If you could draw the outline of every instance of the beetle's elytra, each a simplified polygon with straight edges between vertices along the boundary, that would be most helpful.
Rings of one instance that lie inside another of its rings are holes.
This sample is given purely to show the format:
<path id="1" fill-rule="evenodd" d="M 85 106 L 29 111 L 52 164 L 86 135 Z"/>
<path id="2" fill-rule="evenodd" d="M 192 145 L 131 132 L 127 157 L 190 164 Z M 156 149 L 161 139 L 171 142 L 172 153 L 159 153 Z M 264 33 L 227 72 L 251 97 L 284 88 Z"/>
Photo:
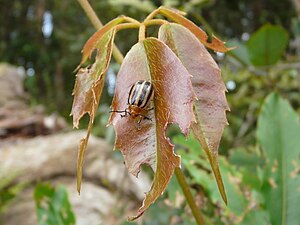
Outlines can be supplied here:
<path id="1" fill-rule="evenodd" d="M 124 113 L 121 117 L 131 116 L 133 118 L 139 117 L 138 124 L 140 130 L 140 124 L 143 119 L 151 120 L 150 118 L 146 116 L 147 112 L 153 109 L 154 108 L 149 108 L 149 106 L 154 96 L 154 91 L 152 83 L 149 81 L 144 80 L 140 80 L 131 86 L 128 96 L 128 100 L 127 102 L 128 106 L 129 107 L 124 110 L 118 110 L 112 111 L 110 112 Z"/>
<path id="2" fill-rule="evenodd" d="M 153 96 L 154 93 L 152 84 L 149 81 L 141 80 L 132 85 L 131 87 L 128 98 L 128 105 L 130 105 L 135 106 L 141 108 L 145 108 L 150 104 L 150 100 L 152 100 Z"/>

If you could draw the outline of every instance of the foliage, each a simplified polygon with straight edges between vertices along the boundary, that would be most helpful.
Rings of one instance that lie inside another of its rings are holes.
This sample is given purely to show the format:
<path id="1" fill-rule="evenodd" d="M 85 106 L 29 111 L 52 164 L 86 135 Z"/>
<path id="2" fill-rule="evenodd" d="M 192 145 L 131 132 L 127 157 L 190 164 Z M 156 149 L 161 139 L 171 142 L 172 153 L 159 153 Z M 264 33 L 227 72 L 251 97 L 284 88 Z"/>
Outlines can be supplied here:
<path id="1" fill-rule="evenodd" d="M 229 125 L 225 131 L 225 135 L 221 144 L 226 153 L 228 148 L 255 144 L 255 131 L 257 119 L 259 113 L 260 105 L 265 97 L 271 92 L 275 90 L 289 100 L 293 107 L 299 111 L 300 107 L 298 70 L 297 65 L 294 61 L 296 57 L 290 55 L 283 49 L 275 56 L 276 63 L 272 65 L 255 66 L 250 60 L 249 56 L 251 51 L 255 52 L 260 51 L 255 49 L 268 49 L 269 44 L 263 41 L 260 45 L 255 46 L 251 49 L 248 48 L 250 40 L 254 40 L 251 35 L 248 41 L 239 41 L 235 40 L 229 41 L 231 45 L 239 46 L 231 52 L 231 54 L 226 56 L 221 62 L 223 64 L 222 69 L 222 75 L 226 83 L 234 86 L 229 87 L 229 92 L 227 95 L 231 111 L 228 115 Z M 279 34 L 274 34 L 271 38 L 272 42 L 276 41 L 275 47 L 287 41 L 285 36 L 286 32 L 281 27 L 267 24 L 254 33 L 262 37 L 269 28 L 278 30 Z M 257 56 L 257 60 L 264 61 L 264 56 Z M 272 56 L 273 52 L 268 54 Z M 277 36 L 275 40 L 273 36 Z"/>
<path id="2" fill-rule="evenodd" d="M 177 208 L 172 205 L 165 200 L 159 199 L 158 199 L 155 205 L 155 206 L 150 207 L 146 214 L 143 217 L 143 222 L 136 223 L 130 222 L 124 222 L 120 225 L 136 225 L 140 224 L 147 225 L 161 225 L 165 224 L 180 225 L 191 225 L 195 224 L 195 223 L 192 218 L 189 214 L 185 213 L 185 208 Z"/>
<path id="3" fill-rule="evenodd" d="M 252 147 L 236 149 L 232 149 L 230 158 L 220 157 L 219 161 L 229 201 L 227 207 L 218 203 L 217 189 L 210 174 L 211 171 L 205 159 L 205 155 L 197 150 L 201 148 L 195 139 L 191 138 L 186 142 L 183 137 L 179 136 L 174 139 L 175 143 L 180 147 L 178 151 L 182 156 L 182 162 L 184 167 L 190 175 L 192 184 L 196 184 L 202 187 L 209 201 L 205 208 L 205 213 L 209 216 L 209 205 L 213 204 L 216 208 L 220 207 L 220 220 L 213 221 L 218 224 L 225 224 L 229 223 L 236 224 L 295 224 L 300 220 L 300 216 L 296 209 L 297 201 L 300 197 L 297 189 L 300 181 L 299 168 L 299 163 L 296 159 L 299 155 L 299 139 L 297 135 L 300 128 L 299 117 L 287 102 L 278 95 L 273 93 L 266 98 L 259 116 L 259 120 L 257 134 L 257 140 L 262 148 L 262 152 L 256 147 Z M 213 218 L 214 213 L 208 217 Z"/>
<path id="4" fill-rule="evenodd" d="M 86 112 L 90 115 L 90 121 L 87 135 L 80 143 L 78 162 L 78 192 L 81 186 L 83 157 L 85 152 L 99 100 L 102 92 L 105 75 L 112 52 L 112 45 L 116 31 L 128 28 L 139 28 L 139 42 L 133 46 L 127 54 L 118 74 L 114 98 L 112 104 L 112 114 L 108 123 L 113 125 L 116 131 L 116 138 L 115 147 L 122 151 L 128 171 L 137 176 L 142 164 L 149 164 L 155 173 L 151 189 L 147 194 L 138 213 L 132 220 L 137 218 L 163 193 L 173 174 L 176 167 L 180 167 L 180 157 L 173 153 L 174 146 L 170 143 L 165 133 L 168 124 L 177 123 L 182 133 L 187 135 L 190 127 L 200 142 L 208 156 L 218 184 L 220 192 L 225 202 L 227 201 L 221 175 L 218 166 L 217 158 L 219 143 L 224 127 L 227 123 L 225 111 L 229 109 L 224 95 L 226 88 L 222 81 L 219 68 L 203 45 L 216 51 L 225 52 L 232 49 L 226 47 L 222 41 L 213 36 L 209 43 L 207 34 L 193 23 L 184 17 L 180 11 L 164 7 L 161 7 L 154 11 L 141 23 L 129 17 L 121 16 L 109 22 L 89 39 L 83 48 L 82 57 L 77 75 L 74 91 L 74 100 L 72 110 L 74 128 L 78 127 L 79 121 Z M 150 80 L 154 87 L 154 98 L 153 102 L 154 112 L 148 110 L 139 112 L 129 111 L 129 117 L 123 116 L 119 117 L 116 112 L 126 109 L 128 92 L 133 84 L 139 80 Z M 145 37 L 146 27 L 152 25 L 161 25 L 158 38 Z M 142 129 L 137 129 L 135 117 L 143 116 L 146 112 L 153 121 L 143 121 Z M 95 50 L 97 51 L 94 64 L 87 67 L 81 68 Z M 177 25 L 164 20 L 156 20 L 152 18 L 158 14 L 161 14 L 181 25 Z M 190 55 L 197 48 L 196 55 Z M 184 39 L 190 39 L 189 43 Z M 199 64 L 198 60 L 204 62 Z"/>
<path id="5" fill-rule="evenodd" d="M 196 140 L 190 138 L 185 147 L 185 138 L 175 143 L 184 147 L 184 151 L 178 149 L 177 153 L 182 156 L 183 166 L 191 184 L 198 196 L 205 201 L 201 206 L 204 210 L 208 224 L 232 224 L 232 220 L 245 224 L 266 224 L 275 219 L 268 216 L 277 204 L 266 206 L 264 202 L 268 192 L 274 192 L 272 184 L 277 184 L 278 174 L 271 172 L 265 157 L 265 151 L 261 152 L 255 138 L 257 121 L 263 100 L 269 93 L 275 90 L 288 100 L 299 115 L 300 107 L 298 72 L 299 50 L 299 22 L 293 2 L 272 0 L 266 1 L 254 0 L 224 1 L 202 0 L 190 1 L 172 0 L 152 1 L 136 0 L 124 1 L 105 0 L 101 1 L 90 1 L 98 15 L 106 22 L 120 14 L 124 14 L 141 19 L 161 4 L 187 11 L 186 17 L 202 27 L 209 34 L 222 34 L 227 38 L 231 37 L 230 44 L 238 47 L 224 57 L 220 54 L 214 55 L 222 69 L 222 75 L 229 91 L 226 95 L 231 111 L 228 115 L 229 126 L 226 127 L 219 149 L 222 155 L 219 162 L 229 200 L 228 209 L 218 202 L 218 191 L 213 180 L 210 168 Z M 28 73 L 26 87 L 33 97 L 30 101 L 46 103 L 48 110 L 58 110 L 67 116 L 71 105 L 70 93 L 74 84 L 74 79 L 70 75 L 78 63 L 82 43 L 94 32 L 78 5 L 57 0 L 51 1 L 37 1 L 29 0 L 24 5 L 22 0 L 4 1 L 0 11 L 0 49 L 1 59 L 24 67 Z M 100 112 L 94 104 L 94 112 L 97 116 L 94 120 L 97 127 L 97 134 L 106 135 L 104 121 L 112 98 L 103 87 Z M 127 52 L 136 40 L 135 32 L 119 32 L 115 39 L 122 52 Z M 46 12 L 51 14 L 54 27 L 52 34 L 48 37 L 44 36 L 41 29 Z M 145 216 L 151 217 L 153 222 L 159 224 L 159 211 L 166 215 L 168 210 L 162 210 L 160 200 Z M 178 187 L 171 180 L 168 186 L 168 198 L 176 200 L 179 192 Z M 10 185 L 2 189 L 6 197 L 1 199 L 11 199 Z M 280 98 L 269 105 L 274 105 L 273 113 L 280 117 L 274 108 L 281 109 L 274 102 L 283 102 Z M 266 122 L 267 129 L 264 133 L 270 132 L 276 127 Z M 262 41 L 270 32 L 271 44 Z M 29 76 L 30 69 L 34 69 L 35 75 Z M 265 51 L 267 46 L 273 48 L 271 52 Z M 179 214 L 183 219 L 191 214 Z M 150 27 L 148 34 L 156 34 Z M 93 62 L 94 53 L 87 61 Z M 264 150 L 271 148 L 261 143 Z M 174 214 L 173 209 L 169 206 L 170 214 Z M 101 124 L 97 122 L 101 113 Z M 283 214 L 275 212 L 281 219 Z M 287 41 L 287 32 L 289 45 L 285 48 Z M 244 207 L 249 206 L 250 213 Z M 265 60 L 267 56 L 273 60 Z M 107 83 L 108 79 L 100 81 Z M 229 174 L 229 179 L 223 176 Z M 265 192 L 262 194 L 262 186 Z M 250 35 L 255 32 L 255 36 Z"/>
<path id="6" fill-rule="evenodd" d="M 248 149 L 232 149 L 230 158 L 220 157 L 219 161 L 229 201 L 227 206 L 219 204 L 218 193 L 215 185 L 211 177 L 211 170 L 202 152 L 197 150 L 201 147 L 195 139 L 191 137 L 187 142 L 182 136 L 178 136 L 173 140 L 177 146 L 182 146 L 177 150 L 182 157 L 182 162 L 184 167 L 188 172 L 191 178 L 191 183 L 196 184 L 202 187 L 208 201 L 204 208 L 206 214 L 210 219 L 217 214 L 210 215 L 209 207 L 212 203 L 215 209 L 219 207 L 219 219 L 214 218 L 214 224 L 221 224 L 288 224 L 292 225 L 300 221 L 300 216 L 297 210 L 297 202 L 299 198 L 300 170 L 299 159 L 299 140 L 298 135 L 300 131 L 299 115 L 295 113 L 287 101 L 283 99 L 277 94 L 273 93 L 268 96 L 263 104 L 259 119 L 257 130 L 257 140 L 261 147 L 262 153 L 258 147 L 248 147 Z M 171 193 L 175 190 L 169 190 Z"/>
<path id="7" fill-rule="evenodd" d="M 26 186 L 26 182 L 22 182 L 14 184 L 12 184 L 14 179 L 16 178 L 17 174 L 9 174 L 11 175 L 0 176 L 0 213 L 3 213 L 8 208 L 10 204 Z"/>
<path id="8" fill-rule="evenodd" d="M 26 88 L 31 95 L 30 102 L 35 103 L 44 103 L 48 111 L 60 111 L 68 120 L 69 110 L 72 104 L 72 99 L 70 95 L 74 85 L 74 78 L 70 75 L 80 60 L 80 51 L 83 43 L 94 31 L 77 2 L 71 2 L 58 0 L 46 1 L 27 0 L 25 5 L 22 0 L 7 1 L 3 0 L 0 12 L 0 60 L 22 67 L 27 71 Z M 295 9 L 292 5 L 292 1 L 284 1 L 270 0 L 266 1 L 254 0 L 225 1 L 203 0 L 184 1 L 180 0 L 157 0 L 153 1 L 135 0 L 126 1 L 106 0 L 99 1 L 91 0 L 91 4 L 104 23 L 117 16 L 123 14 L 140 19 L 157 7 L 163 5 L 180 9 L 188 13 L 187 17 L 197 24 L 201 24 L 210 34 L 209 25 L 214 29 L 214 34 L 220 34 L 226 37 L 236 38 L 240 37 L 245 33 L 251 33 L 265 23 L 279 24 L 291 33 L 292 28 L 292 20 L 295 16 Z M 116 38 L 118 45 L 122 52 L 127 52 L 137 38 L 134 32 L 120 32 Z M 46 23 L 45 15 L 50 15 L 53 27 L 52 33 L 48 36 L 44 36 L 42 28 Z M 108 94 L 106 89 L 103 89 L 105 96 L 103 103 L 110 104 L 111 98 Z M 204 18 L 210 22 L 208 26 L 205 25 Z"/>
<path id="9" fill-rule="evenodd" d="M 41 225 L 75 225 L 76 221 L 70 204 L 68 198 L 67 191 L 62 185 L 57 188 L 53 188 L 48 184 L 37 184 L 35 188 L 34 194 L 34 198 L 36 203 L 37 210 L 38 224 Z"/>
<path id="10" fill-rule="evenodd" d="M 262 27 L 252 35 L 250 39 L 247 44 L 247 48 L 249 53 L 249 57 L 253 65 L 258 66 L 266 66 L 274 64 L 280 59 L 283 54 L 288 43 L 288 35 L 286 31 L 282 28 L 278 26 L 274 26 L 267 24 Z"/>
<path id="11" fill-rule="evenodd" d="M 244 44 L 240 42 L 236 41 L 229 41 L 230 45 L 239 47 L 233 51 L 232 55 L 245 65 L 250 66 L 248 65 L 259 66 L 265 66 L 265 67 L 276 64 L 282 57 L 285 52 L 288 42 L 288 35 L 287 31 L 280 26 L 272 25 L 268 24 L 264 25 L 249 37 L 251 38 Z"/>
<path id="12" fill-rule="evenodd" d="M 299 161 L 300 147 L 300 141 L 299 137 L 300 129 L 300 122 L 299 117 L 295 111 L 291 107 L 287 101 L 282 99 L 278 94 L 272 94 L 266 99 L 258 121 L 257 136 L 258 140 L 261 145 L 265 155 L 267 162 L 264 168 L 264 173 L 262 190 L 265 197 L 265 202 L 266 208 L 271 216 L 271 223 L 275 225 L 280 224 L 284 225 L 288 224 L 292 225 L 300 221 L 299 211 L 297 207 L 300 197 L 299 186 L 300 188 L 300 165 Z"/>

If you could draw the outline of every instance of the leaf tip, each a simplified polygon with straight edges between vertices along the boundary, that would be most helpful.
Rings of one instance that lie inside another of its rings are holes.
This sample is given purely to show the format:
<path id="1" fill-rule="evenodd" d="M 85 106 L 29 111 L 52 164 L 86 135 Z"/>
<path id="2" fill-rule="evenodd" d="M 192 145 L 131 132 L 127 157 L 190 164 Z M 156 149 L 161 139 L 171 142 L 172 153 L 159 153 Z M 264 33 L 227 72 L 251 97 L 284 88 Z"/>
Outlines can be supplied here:
<path id="1" fill-rule="evenodd" d="M 226 47 L 227 49 L 227 51 L 231 51 L 238 48 L 238 46 L 234 46 L 232 47 Z M 225 44 L 225 43 L 224 42 L 224 44 Z"/>
<path id="2" fill-rule="evenodd" d="M 224 202 L 227 207 L 228 204 L 227 197 L 225 192 L 221 192 L 221 195 Z"/>
<path id="3" fill-rule="evenodd" d="M 137 219 L 143 215 L 144 213 L 144 211 L 140 212 L 140 210 L 137 215 L 128 217 L 128 219 L 127 217 L 128 221 L 133 221 Z"/>
<path id="4" fill-rule="evenodd" d="M 80 195 L 81 189 L 81 178 L 78 178 L 77 181 L 77 191 L 78 195 Z"/>
<path id="5" fill-rule="evenodd" d="M 73 71 L 73 73 L 78 73 L 78 72 L 80 69 L 82 65 L 81 62 Z"/>
<path id="6" fill-rule="evenodd" d="M 79 129 L 79 122 L 77 121 L 73 121 L 73 129 L 76 129 L 74 128 Z"/>

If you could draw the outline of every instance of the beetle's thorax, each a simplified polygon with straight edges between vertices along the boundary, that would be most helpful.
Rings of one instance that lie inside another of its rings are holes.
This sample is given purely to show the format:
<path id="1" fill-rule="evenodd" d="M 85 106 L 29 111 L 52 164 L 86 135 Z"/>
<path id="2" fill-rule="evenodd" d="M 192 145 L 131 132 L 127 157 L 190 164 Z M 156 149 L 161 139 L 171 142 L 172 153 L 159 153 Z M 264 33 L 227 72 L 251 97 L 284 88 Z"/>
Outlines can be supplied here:
<path id="1" fill-rule="evenodd" d="M 147 113 L 146 110 L 143 109 L 134 105 L 130 105 L 129 104 L 128 109 L 132 117 L 134 118 L 142 114 L 146 114 Z"/>

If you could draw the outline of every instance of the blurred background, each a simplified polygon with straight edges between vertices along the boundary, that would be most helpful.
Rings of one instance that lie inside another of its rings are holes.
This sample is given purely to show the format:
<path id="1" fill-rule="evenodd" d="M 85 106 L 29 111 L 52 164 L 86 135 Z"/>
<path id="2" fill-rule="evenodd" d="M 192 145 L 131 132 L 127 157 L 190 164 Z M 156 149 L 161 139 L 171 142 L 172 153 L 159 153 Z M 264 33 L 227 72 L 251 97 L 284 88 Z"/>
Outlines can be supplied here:
<path id="1" fill-rule="evenodd" d="M 105 128 L 109 115 L 109 107 L 113 96 L 115 79 L 119 66 L 113 59 L 110 65 L 93 131 L 94 136 L 90 141 L 85 163 L 82 193 L 80 197 L 76 194 L 76 159 L 79 140 L 84 136 L 89 118 L 84 118 L 78 131 L 72 131 L 71 116 L 72 94 L 75 78 L 74 70 L 81 61 L 81 48 L 95 30 L 77 1 L 43 0 L 0 0 L 0 219 L 0 224 L 8 225 L 19 224 L 135 224 L 126 222 L 127 216 L 134 214 L 150 184 L 152 174 L 146 170 L 139 181 L 126 172 L 120 152 L 113 152 L 114 132 L 111 127 Z M 187 143 L 174 126 L 168 130 L 173 142 L 177 144 L 176 152 L 182 155 L 183 168 L 198 204 L 202 210 L 207 224 L 273 224 L 299 225 L 300 217 L 295 217 L 295 213 L 289 213 L 289 209 L 297 210 L 296 200 L 300 201 L 300 162 L 300 127 L 299 123 L 300 107 L 300 6 L 299 0 L 185 0 L 157 0 L 153 1 L 139 0 L 90 0 L 91 5 L 104 24 L 121 14 L 141 20 L 152 11 L 162 5 L 173 7 L 186 12 L 188 18 L 205 30 L 209 35 L 213 34 L 227 42 L 228 46 L 237 46 L 238 48 L 226 54 L 210 52 L 221 67 L 223 78 L 228 90 L 227 97 L 231 111 L 227 113 L 229 124 L 225 130 L 219 151 L 221 168 L 229 201 L 228 207 L 223 204 L 208 163 L 200 146 L 191 136 Z M 179 224 L 183 225 L 194 224 L 191 214 L 176 180 L 172 180 L 167 191 L 136 224 Z M 118 33 L 115 42 L 124 55 L 137 41 L 137 30 L 126 30 Z M 285 155 L 296 155 L 293 161 L 282 163 Z M 155 36 L 158 29 L 150 29 L 148 34 Z M 267 133 L 279 129 L 283 132 Z M 288 222 L 283 224 L 284 215 Z"/>

